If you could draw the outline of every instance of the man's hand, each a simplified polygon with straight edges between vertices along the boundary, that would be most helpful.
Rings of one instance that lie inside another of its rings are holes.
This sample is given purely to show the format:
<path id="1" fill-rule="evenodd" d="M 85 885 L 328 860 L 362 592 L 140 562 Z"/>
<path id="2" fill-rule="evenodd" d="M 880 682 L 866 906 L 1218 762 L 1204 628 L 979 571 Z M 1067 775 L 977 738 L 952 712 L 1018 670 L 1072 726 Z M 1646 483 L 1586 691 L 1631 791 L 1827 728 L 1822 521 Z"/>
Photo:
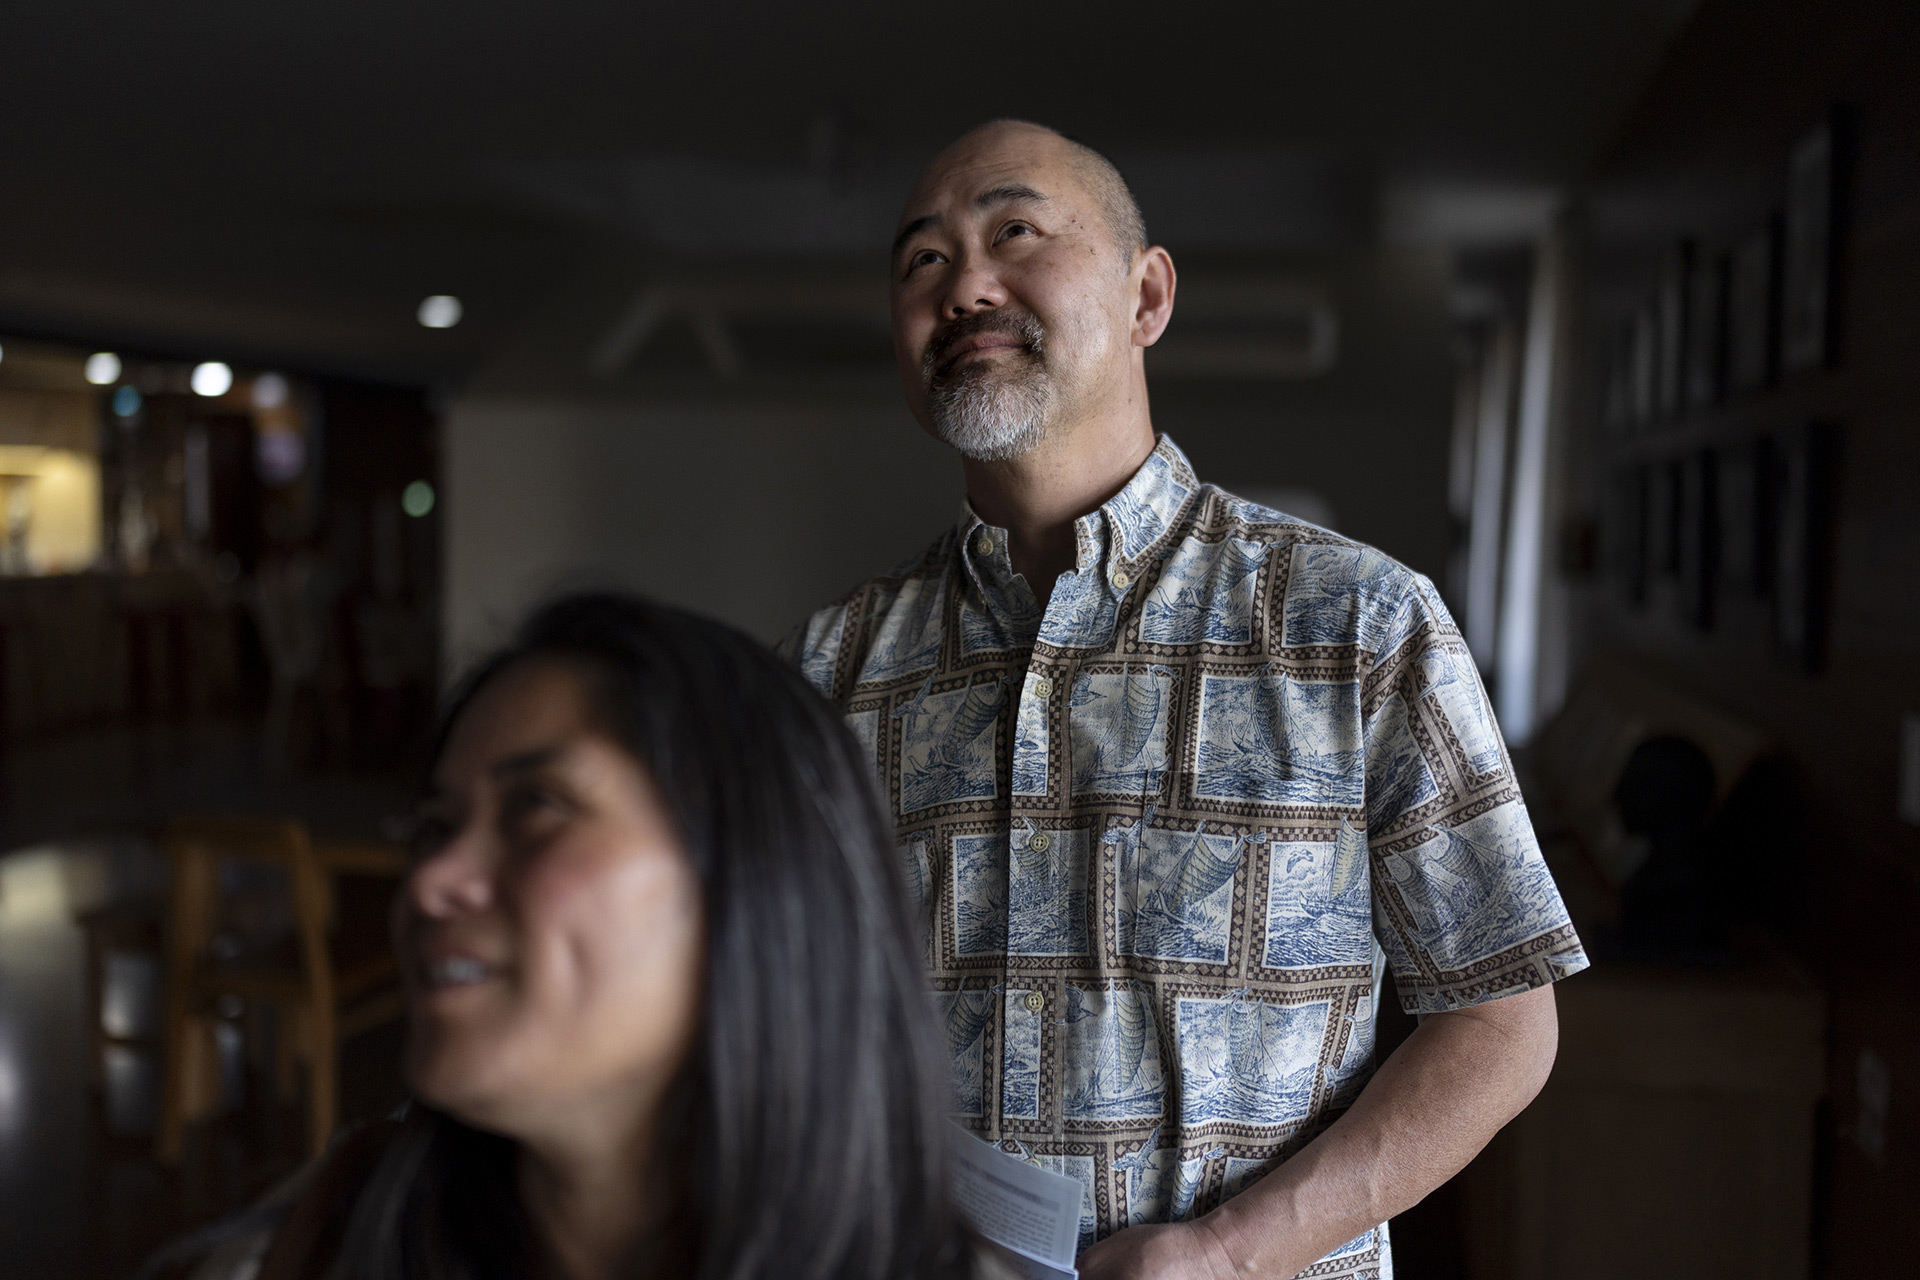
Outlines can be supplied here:
<path id="1" fill-rule="evenodd" d="M 1119 1231 L 1081 1254 L 1076 1264 L 1083 1280 L 1227 1280 L 1235 1274 L 1232 1263 L 1211 1230 L 1201 1220 L 1180 1223 L 1143 1225 Z"/>

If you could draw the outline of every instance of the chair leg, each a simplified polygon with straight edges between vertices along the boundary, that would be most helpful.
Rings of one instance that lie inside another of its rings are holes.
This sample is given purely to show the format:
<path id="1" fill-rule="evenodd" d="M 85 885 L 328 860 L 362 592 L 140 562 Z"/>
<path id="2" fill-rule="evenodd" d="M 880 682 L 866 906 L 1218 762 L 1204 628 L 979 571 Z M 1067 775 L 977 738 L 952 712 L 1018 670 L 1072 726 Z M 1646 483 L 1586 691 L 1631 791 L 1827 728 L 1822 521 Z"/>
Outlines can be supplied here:
<path id="1" fill-rule="evenodd" d="M 275 1087 L 278 1100 L 284 1104 L 290 1104 L 298 1100 L 298 1085 L 297 1066 L 301 1053 L 301 1038 L 304 1033 L 299 1007 L 288 1004 L 278 1004 L 274 1006 Z"/>
<path id="2" fill-rule="evenodd" d="M 183 1152 L 186 1125 L 210 1117 L 217 1110 L 221 1094 L 221 1063 L 211 1020 L 200 1016 L 184 1016 L 170 1029 L 166 1049 L 161 1120 L 155 1153 L 163 1163 L 176 1163 Z"/>
<path id="3" fill-rule="evenodd" d="M 335 1128 L 338 1106 L 338 1081 L 337 1074 L 339 1047 L 335 1033 L 332 1009 L 316 1009 L 309 1012 L 308 1025 L 311 1029 L 309 1069 L 309 1155 L 316 1157 L 324 1152 Z"/>

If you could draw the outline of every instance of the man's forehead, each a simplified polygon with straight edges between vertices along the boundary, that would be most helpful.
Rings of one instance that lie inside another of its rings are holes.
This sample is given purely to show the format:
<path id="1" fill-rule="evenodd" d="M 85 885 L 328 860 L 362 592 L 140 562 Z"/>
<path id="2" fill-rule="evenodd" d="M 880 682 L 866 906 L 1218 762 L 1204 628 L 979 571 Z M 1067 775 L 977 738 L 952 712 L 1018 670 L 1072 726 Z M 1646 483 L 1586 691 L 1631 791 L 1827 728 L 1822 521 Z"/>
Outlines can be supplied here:
<path id="1" fill-rule="evenodd" d="M 1035 129 L 976 139 L 971 136 L 952 146 L 932 163 L 922 175 L 903 210 L 900 225 L 932 213 L 972 206 L 988 194 L 1015 199 L 1026 193 L 1048 200 L 1071 198 L 1077 194 L 1070 158 L 1064 154 L 1064 148 L 1048 145 L 1062 141 L 1055 135 Z"/>

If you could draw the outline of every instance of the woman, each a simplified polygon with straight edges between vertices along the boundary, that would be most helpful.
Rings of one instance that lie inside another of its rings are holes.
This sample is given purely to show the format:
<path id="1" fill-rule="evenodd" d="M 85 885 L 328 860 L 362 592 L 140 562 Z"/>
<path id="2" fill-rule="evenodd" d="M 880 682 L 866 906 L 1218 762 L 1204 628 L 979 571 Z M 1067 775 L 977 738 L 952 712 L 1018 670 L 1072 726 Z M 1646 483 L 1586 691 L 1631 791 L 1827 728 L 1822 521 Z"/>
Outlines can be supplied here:
<path id="1" fill-rule="evenodd" d="M 746 637 L 712 622 L 636 600 L 594 595 L 551 605 L 465 684 L 448 712 L 420 822 L 418 856 L 394 916 L 412 1012 L 405 1072 L 415 1099 L 406 1118 L 339 1145 L 279 1230 L 260 1273 L 263 1280 L 340 1275 L 364 1280 L 546 1276 L 591 1280 L 615 1277 L 946 1277 L 972 1274 L 971 1248 L 948 1210 L 943 1170 L 945 1079 L 886 823 L 870 793 L 869 767 L 836 714 L 789 668 Z"/>

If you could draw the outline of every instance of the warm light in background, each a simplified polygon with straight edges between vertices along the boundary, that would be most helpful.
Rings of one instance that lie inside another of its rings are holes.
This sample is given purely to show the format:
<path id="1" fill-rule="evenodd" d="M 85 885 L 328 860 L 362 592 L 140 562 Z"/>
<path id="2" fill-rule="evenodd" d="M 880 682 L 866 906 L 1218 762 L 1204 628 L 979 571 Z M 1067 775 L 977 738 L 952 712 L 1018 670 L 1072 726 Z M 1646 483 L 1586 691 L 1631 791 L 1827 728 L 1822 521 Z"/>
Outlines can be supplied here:
<path id="1" fill-rule="evenodd" d="M 462 304 L 457 297 L 449 295 L 433 295 L 426 298 L 420 303 L 417 314 L 419 323 L 425 327 L 437 329 L 451 328 L 459 323 L 463 314 Z"/>
<path id="2" fill-rule="evenodd" d="M 401 496 L 402 510 L 411 517 L 423 517 L 432 511 L 436 498 L 435 492 L 431 484 L 423 480 L 417 480 L 407 485 Z"/>
<path id="3" fill-rule="evenodd" d="M 191 374 L 191 387 L 195 393 L 204 397 L 216 397 L 224 395 L 232 387 L 233 377 L 230 367 L 223 362 L 211 361 L 197 365 Z"/>
<path id="4" fill-rule="evenodd" d="M 88 357 L 83 374 L 89 383 L 102 386 L 111 384 L 120 378 L 122 366 L 118 356 L 111 352 L 98 352 Z"/>
<path id="5" fill-rule="evenodd" d="M 101 550 L 99 463 L 95 457 L 75 450 L 31 445 L 0 445 L 0 560 L 0 574 L 40 574 L 74 572 L 91 566 Z"/>

